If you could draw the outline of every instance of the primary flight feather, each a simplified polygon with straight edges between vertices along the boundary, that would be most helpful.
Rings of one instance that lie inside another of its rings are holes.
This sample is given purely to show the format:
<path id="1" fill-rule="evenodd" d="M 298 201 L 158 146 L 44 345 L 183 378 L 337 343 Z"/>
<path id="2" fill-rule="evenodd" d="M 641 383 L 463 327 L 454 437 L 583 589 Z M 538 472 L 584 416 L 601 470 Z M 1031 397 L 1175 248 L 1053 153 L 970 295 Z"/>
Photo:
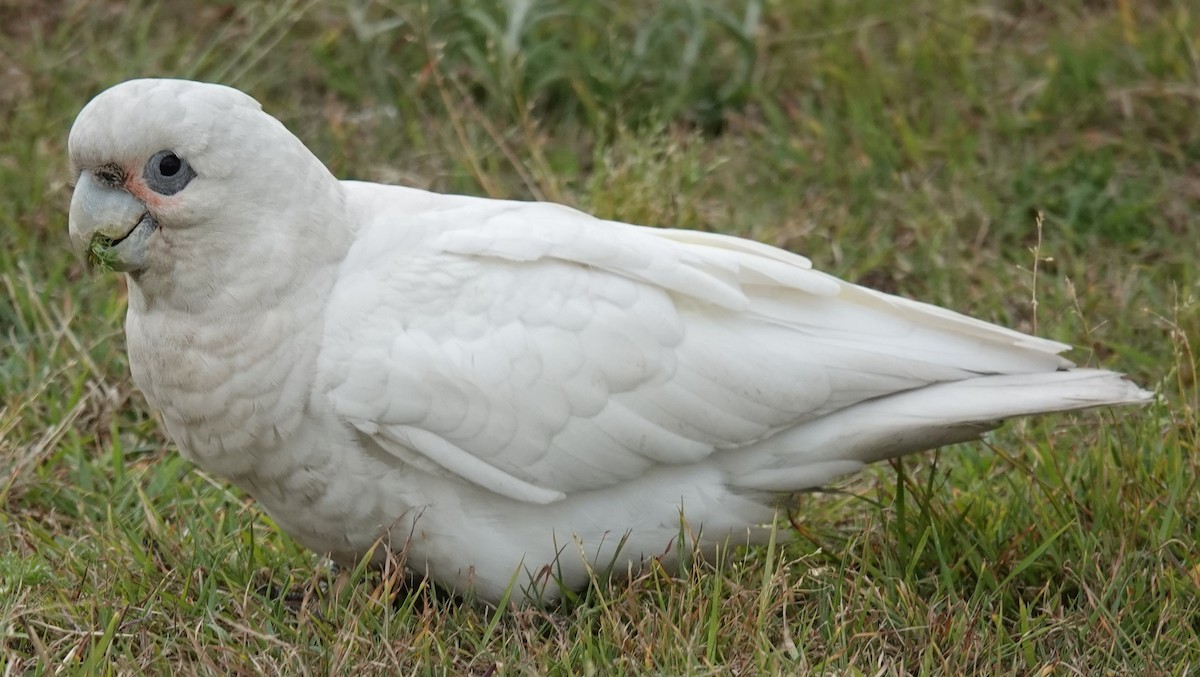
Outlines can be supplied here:
<path id="1" fill-rule="evenodd" d="M 308 547 L 346 564 L 391 548 L 415 573 L 495 603 L 515 580 L 515 599 L 547 602 L 585 582 L 593 566 L 627 570 L 653 556 L 671 557 L 682 517 L 704 547 L 759 540 L 768 531 L 779 496 L 818 487 L 867 463 L 977 437 L 1009 417 L 1146 401 L 1151 395 L 1112 372 L 1076 368 L 1058 355 L 1069 347 L 848 283 L 812 269 L 807 259 L 754 241 L 706 233 L 641 227 L 599 219 L 561 205 L 492 200 L 336 179 L 302 143 L 248 95 L 224 86 L 176 80 L 133 80 L 102 92 L 81 111 L 71 131 L 68 151 L 77 182 L 69 213 L 73 245 L 97 264 L 128 275 L 127 344 L 132 375 L 187 459 L 249 491 L 282 528 Z"/>

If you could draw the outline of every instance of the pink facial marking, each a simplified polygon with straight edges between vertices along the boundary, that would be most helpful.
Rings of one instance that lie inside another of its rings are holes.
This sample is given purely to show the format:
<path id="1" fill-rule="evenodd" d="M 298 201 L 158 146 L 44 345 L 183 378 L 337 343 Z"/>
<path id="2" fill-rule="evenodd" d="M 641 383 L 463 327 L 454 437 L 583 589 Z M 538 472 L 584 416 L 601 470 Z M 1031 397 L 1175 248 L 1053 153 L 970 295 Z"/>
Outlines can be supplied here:
<path id="1" fill-rule="evenodd" d="M 163 203 L 163 196 L 148 188 L 145 184 L 143 179 L 139 173 L 126 171 L 125 188 L 135 197 L 144 203 L 148 208 L 155 209 L 159 208 Z"/>

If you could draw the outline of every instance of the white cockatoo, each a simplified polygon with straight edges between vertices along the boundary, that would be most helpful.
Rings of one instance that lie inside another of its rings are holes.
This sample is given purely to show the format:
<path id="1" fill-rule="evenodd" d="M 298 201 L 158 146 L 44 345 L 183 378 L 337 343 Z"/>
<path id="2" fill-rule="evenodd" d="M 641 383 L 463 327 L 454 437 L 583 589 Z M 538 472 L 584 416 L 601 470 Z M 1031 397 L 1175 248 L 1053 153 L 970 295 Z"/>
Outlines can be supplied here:
<path id="1" fill-rule="evenodd" d="M 802 256 L 737 237 L 609 222 L 558 204 L 485 199 L 337 179 L 299 140 L 249 96 L 229 87 L 188 81 L 147 79 L 124 82 L 98 95 L 78 115 L 68 141 L 76 182 L 68 219 L 72 244 L 96 264 L 127 273 L 127 346 L 132 376 L 187 459 L 249 492 L 289 535 L 340 564 L 401 553 L 412 572 L 482 600 L 552 601 L 566 588 L 582 588 L 593 570 L 630 571 L 653 557 L 670 560 L 685 532 L 704 550 L 760 540 L 770 532 L 779 498 L 822 485 L 875 461 L 976 438 L 1008 417 L 1148 401 L 1150 394 L 1108 370 L 1077 369 L 1058 355 L 1068 347 L 817 273 Z"/>

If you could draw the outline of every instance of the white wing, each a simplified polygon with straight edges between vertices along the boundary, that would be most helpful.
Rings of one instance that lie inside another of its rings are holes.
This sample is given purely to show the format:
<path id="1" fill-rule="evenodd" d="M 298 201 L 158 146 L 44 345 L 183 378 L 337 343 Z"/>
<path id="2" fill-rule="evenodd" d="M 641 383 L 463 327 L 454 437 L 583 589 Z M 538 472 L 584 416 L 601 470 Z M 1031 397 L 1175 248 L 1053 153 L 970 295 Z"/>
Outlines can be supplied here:
<path id="1" fill-rule="evenodd" d="M 1056 355 L 1068 346 L 1030 337 L 941 309 L 864 289 L 812 270 L 807 259 L 751 241 L 706 233 L 652 229 L 607 222 L 559 205 L 494 201 L 356 184 L 347 185 L 365 217 L 331 296 L 320 363 L 321 385 L 340 415 L 381 451 L 424 471 L 452 475 L 514 500 L 544 503 L 640 477 L 658 465 L 695 463 L 769 438 L 781 431 L 881 395 L 988 374 L 1051 371 L 1068 364 Z M 834 447 L 824 461 L 840 460 Z"/>

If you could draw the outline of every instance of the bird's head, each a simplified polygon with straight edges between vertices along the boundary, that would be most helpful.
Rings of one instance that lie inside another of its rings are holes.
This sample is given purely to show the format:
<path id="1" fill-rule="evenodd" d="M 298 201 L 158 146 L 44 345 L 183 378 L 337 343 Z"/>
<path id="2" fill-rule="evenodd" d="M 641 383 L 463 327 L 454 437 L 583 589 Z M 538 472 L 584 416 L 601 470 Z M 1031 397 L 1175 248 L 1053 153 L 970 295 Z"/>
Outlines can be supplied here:
<path id="1" fill-rule="evenodd" d="M 295 241 L 314 237 L 313 229 L 335 209 L 340 194 L 337 183 L 321 163 L 277 120 L 263 112 L 257 101 L 234 88 L 190 81 L 145 79 L 124 82 L 99 94 L 79 113 L 69 136 L 69 155 L 76 182 L 69 213 L 69 231 L 73 247 L 97 267 L 128 272 L 131 277 L 161 291 L 185 287 L 191 292 L 218 288 L 234 270 L 259 267 L 276 253 L 296 258 Z"/>

